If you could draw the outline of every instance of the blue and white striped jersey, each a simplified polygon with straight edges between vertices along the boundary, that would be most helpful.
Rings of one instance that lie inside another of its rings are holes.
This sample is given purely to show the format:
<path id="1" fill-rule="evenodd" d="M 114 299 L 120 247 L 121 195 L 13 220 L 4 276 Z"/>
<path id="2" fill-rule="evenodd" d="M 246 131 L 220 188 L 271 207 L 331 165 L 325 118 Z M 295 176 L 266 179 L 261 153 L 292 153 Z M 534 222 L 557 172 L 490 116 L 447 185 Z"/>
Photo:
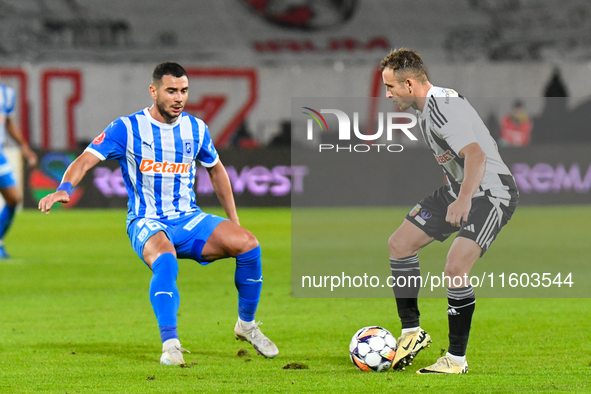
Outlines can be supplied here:
<path id="1" fill-rule="evenodd" d="M 202 120 L 183 112 L 173 124 L 162 123 L 153 119 L 147 108 L 132 115 L 121 117 L 110 124 L 86 149 L 102 160 L 116 159 L 119 163 L 128 193 L 128 223 L 136 218 L 173 219 L 198 210 L 193 189 L 196 168 L 195 158 L 205 167 L 213 167 L 219 159 L 207 126 Z"/>
<path id="2" fill-rule="evenodd" d="M 6 139 L 6 122 L 7 118 L 11 115 L 14 109 L 15 105 L 16 97 L 16 93 L 14 89 L 5 85 L 0 84 L 0 152 L 3 151 Z"/>

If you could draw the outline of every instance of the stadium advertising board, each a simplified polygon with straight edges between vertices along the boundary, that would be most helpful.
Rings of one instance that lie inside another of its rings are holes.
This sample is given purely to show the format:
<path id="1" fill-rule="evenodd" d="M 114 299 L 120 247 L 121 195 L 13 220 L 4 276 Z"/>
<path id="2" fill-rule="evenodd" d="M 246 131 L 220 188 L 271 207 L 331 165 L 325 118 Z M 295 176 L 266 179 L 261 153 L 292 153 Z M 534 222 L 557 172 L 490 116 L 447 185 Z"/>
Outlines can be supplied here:
<path id="1" fill-rule="evenodd" d="M 298 194 L 303 193 L 305 180 L 308 174 L 306 166 L 291 166 L 289 162 L 289 149 L 277 149 L 263 152 L 243 150 L 228 150 L 219 152 L 228 173 L 238 206 L 289 206 L 291 193 Z M 74 207 L 85 208 L 125 208 L 127 204 L 127 192 L 121 171 L 116 161 L 104 161 L 93 168 L 71 195 L 72 201 L 62 207 L 69 209 Z M 66 168 L 75 158 L 77 154 L 66 152 L 40 153 L 40 163 L 38 168 L 27 172 L 25 186 L 25 207 L 36 207 L 40 198 L 52 191 L 58 186 Z M 197 165 L 195 189 L 197 204 L 201 206 L 220 206 L 205 168 Z"/>
<path id="2" fill-rule="evenodd" d="M 584 145 L 580 146 L 545 146 L 520 149 L 507 149 L 502 151 L 503 156 L 510 166 L 520 192 L 520 204 L 586 204 L 591 203 L 591 158 L 589 154 L 591 147 Z"/>

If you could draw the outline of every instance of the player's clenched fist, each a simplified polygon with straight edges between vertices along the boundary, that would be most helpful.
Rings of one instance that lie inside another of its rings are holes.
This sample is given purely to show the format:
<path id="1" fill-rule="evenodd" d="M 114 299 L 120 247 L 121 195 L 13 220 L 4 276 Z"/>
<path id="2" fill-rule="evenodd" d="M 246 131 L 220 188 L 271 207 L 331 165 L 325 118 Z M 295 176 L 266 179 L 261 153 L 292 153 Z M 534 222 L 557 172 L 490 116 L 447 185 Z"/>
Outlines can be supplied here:
<path id="1" fill-rule="evenodd" d="M 39 203 L 38 206 L 39 209 L 49 215 L 50 210 L 54 203 L 58 202 L 65 203 L 70 202 L 70 197 L 66 191 L 62 190 L 50 194 L 42 198 Z"/>

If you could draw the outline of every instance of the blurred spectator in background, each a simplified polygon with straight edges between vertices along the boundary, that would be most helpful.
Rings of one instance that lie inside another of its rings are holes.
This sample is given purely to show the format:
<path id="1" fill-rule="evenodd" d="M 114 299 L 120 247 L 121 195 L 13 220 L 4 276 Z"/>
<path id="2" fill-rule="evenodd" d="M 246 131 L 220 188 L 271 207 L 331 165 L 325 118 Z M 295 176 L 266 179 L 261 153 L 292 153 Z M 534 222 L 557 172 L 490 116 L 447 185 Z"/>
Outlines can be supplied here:
<path id="1" fill-rule="evenodd" d="M 571 128 L 564 123 L 570 120 L 570 115 L 565 97 L 568 97 L 568 92 L 559 68 L 555 67 L 544 89 L 545 104 L 541 114 L 535 120 L 535 128 L 532 139 L 534 144 L 563 143 L 574 142 L 574 136 Z"/>
<path id="2" fill-rule="evenodd" d="M 256 149 L 260 147 L 260 143 L 255 139 L 254 139 L 249 131 L 245 122 L 242 122 L 234 136 L 231 142 L 231 145 L 237 147 L 241 149 Z"/>
<path id="3" fill-rule="evenodd" d="M 278 147 L 287 147 L 291 146 L 291 120 L 283 120 L 281 123 L 281 129 L 279 133 L 274 137 L 269 146 Z"/>
<path id="4" fill-rule="evenodd" d="M 519 99 L 514 104 L 511 112 L 504 116 L 501 122 L 499 142 L 499 146 L 522 147 L 529 145 L 531 138 L 531 132 L 533 124 L 525 110 L 523 104 Z"/>
<path id="5" fill-rule="evenodd" d="M 557 66 L 553 72 L 550 80 L 546 86 L 544 94 L 545 97 L 568 97 L 568 94 L 565 85 L 561 76 L 560 70 Z"/>

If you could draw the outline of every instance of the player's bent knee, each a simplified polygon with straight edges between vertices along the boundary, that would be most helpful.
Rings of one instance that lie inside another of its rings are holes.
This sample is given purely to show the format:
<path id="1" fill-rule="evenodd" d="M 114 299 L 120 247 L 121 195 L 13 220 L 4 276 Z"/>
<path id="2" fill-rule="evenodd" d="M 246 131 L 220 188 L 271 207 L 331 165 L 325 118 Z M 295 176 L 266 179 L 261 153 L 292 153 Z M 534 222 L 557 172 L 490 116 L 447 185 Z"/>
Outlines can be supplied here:
<path id="1" fill-rule="evenodd" d="M 22 198 L 20 195 L 15 198 L 10 200 L 8 200 L 4 203 L 7 203 L 5 204 L 11 207 L 15 207 L 21 203 L 22 202 Z"/>
<path id="2" fill-rule="evenodd" d="M 412 250 L 408 246 L 401 237 L 395 233 L 390 236 L 388 241 L 388 245 L 390 253 L 390 257 L 395 258 L 402 258 L 414 255 L 416 252 Z"/>
<path id="3" fill-rule="evenodd" d="M 388 242 L 388 246 L 391 256 L 396 257 L 398 257 L 393 255 L 399 254 L 396 252 L 398 252 L 397 241 L 395 237 L 395 234 L 393 234 L 389 237 Z"/>
<path id="4" fill-rule="evenodd" d="M 460 265 L 454 264 L 446 263 L 444 270 L 444 275 L 447 277 L 453 278 L 459 276 L 461 276 L 465 273 L 462 270 Z"/>
<path id="5" fill-rule="evenodd" d="M 142 252 L 143 258 L 151 269 L 153 263 L 162 255 L 168 253 L 172 254 L 176 259 L 176 251 L 174 247 L 164 232 L 165 231 L 159 231 L 147 240 Z"/>
<path id="6" fill-rule="evenodd" d="M 16 188 L 8 188 L 5 192 L 1 193 L 5 201 L 5 205 L 6 205 L 13 208 L 15 207 L 22 202 L 22 196 L 18 191 Z"/>
<path id="7" fill-rule="evenodd" d="M 236 251 L 236 255 L 247 252 L 259 246 L 259 243 L 256 237 L 248 230 L 244 229 L 244 231 L 241 235 L 241 240 L 236 244 L 241 245 Z"/>
<path id="8" fill-rule="evenodd" d="M 471 269 L 472 265 L 460 259 L 448 257 L 444 270 L 444 276 L 451 278 L 452 282 L 454 278 L 459 277 L 463 280 L 464 275 L 469 274 Z M 464 287 L 463 282 L 460 285 L 460 279 L 457 279 L 451 287 Z M 450 285 L 446 283 L 447 286 L 450 287 Z"/>

